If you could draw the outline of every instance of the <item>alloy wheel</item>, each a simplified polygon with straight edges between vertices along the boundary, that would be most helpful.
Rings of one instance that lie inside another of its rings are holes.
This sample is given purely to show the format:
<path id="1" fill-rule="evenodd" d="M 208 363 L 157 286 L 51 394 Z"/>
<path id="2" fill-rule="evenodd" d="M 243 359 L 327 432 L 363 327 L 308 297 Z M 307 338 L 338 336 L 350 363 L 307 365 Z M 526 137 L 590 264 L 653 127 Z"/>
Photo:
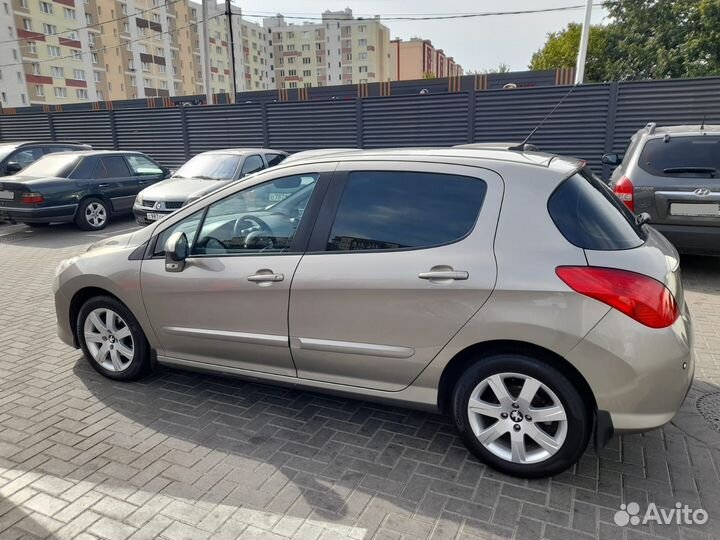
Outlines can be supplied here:
<path id="1" fill-rule="evenodd" d="M 86 220 L 92 227 L 97 228 L 102 227 L 105 223 L 107 219 L 107 210 L 101 203 L 97 202 L 93 202 L 86 206 L 85 215 Z"/>
<path id="2" fill-rule="evenodd" d="M 122 317 L 112 310 L 105 308 L 98 308 L 89 313 L 84 324 L 84 337 L 87 348 L 94 359 L 98 364 L 109 371 L 116 372 L 121 372 L 129 367 L 135 357 L 135 345 L 130 328 Z"/>
<path id="3" fill-rule="evenodd" d="M 547 460 L 558 452 L 563 445 L 567 434 L 568 423 L 566 410 L 557 395 L 546 385 L 533 377 L 518 373 L 498 373 L 485 378 L 473 389 L 468 400 L 467 409 L 470 426 L 477 440 L 489 451 L 500 458 L 513 463 L 524 464 L 538 463 Z"/>

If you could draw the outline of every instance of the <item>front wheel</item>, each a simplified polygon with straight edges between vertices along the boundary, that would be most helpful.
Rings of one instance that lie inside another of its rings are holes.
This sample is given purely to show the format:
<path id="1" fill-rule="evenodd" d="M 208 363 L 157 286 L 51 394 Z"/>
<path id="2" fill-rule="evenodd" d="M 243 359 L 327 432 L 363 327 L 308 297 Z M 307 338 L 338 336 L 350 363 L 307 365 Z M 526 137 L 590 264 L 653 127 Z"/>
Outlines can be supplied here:
<path id="1" fill-rule="evenodd" d="M 591 416 L 581 396 L 571 381 L 557 369 L 538 359 L 519 354 L 499 354 L 479 360 L 460 377 L 453 394 L 453 417 L 466 445 L 479 459 L 505 474 L 528 478 L 546 477 L 560 473 L 578 461 L 587 446 L 591 430 Z"/>
<path id="2" fill-rule="evenodd" d="M 109 378 L 117 380 L 134 380 L 140 378 L 150 369 L 150 348 L 144 333 L 138 322 L 127 307 L 115 298 L 102 296 L 90 299 L 80 309 L 76 323 L 78 341 L 86 358 L 97 371 Z"/>

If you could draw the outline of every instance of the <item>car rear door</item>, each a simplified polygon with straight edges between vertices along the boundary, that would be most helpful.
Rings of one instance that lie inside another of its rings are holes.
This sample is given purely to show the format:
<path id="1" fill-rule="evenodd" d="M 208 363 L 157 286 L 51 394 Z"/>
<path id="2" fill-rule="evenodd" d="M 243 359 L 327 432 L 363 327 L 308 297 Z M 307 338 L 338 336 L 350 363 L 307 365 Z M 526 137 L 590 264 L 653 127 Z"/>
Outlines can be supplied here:
<path id="1" fill-rule="evenodd" d="M 289 320 L 291 350 L 300 378 L 391 391 L 407 387 L 486 301 L 495 285 L 496 271 L 493 243 L 503 189 L 502 178 L 490 170 L 472 167 L 391 162 L 363 163 L 344 162 L 339 165 L 306 253 L 297 268 L 291 290 Z"/>
<path id="2" fill-rule="evenodd" d="M 138 190 L 138 179 L 131 171 L 123 155 L 112 155 L 110 156 L 103 156 L 98 159 L 91 181 L 93 190 L 109 199 L 114 212 L 129 212 L 132 208 L 133 203 Z"/>
<path id="3" fill-rule="evenodd" d="M 635 213 L 650 212 L 652 224 L 669 225 L 720 226 L 720 134 L 684 136 L 672 136 L 648 140 L 641 152 L 636 166 L 629 176 L 635 187 Z"/>

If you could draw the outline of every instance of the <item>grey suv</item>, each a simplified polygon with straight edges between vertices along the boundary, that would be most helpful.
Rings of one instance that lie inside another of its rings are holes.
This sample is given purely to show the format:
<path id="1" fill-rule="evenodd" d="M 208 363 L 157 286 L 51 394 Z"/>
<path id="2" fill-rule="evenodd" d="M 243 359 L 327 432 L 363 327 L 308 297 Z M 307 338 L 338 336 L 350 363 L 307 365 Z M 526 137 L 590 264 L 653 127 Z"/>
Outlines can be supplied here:
<path id="1" fill-rule="evenodd" d="M 554 475 L 578 461 L 592 436 L 600 446 L 614 433 L 652 430 L 670 421 L 683 401 L 693 377 L 692 324 L 680 282 L 677 252 L 664 237 L 648 226 L 639 226 L 630 212 L 581 162 L 541 153 L 486 149 L 401 149 L 322 155 L 278 166 L 222 188 L 140 231 L 101 241 L 84 254 L 61 263 L 54 286 L 59 336 L 65 343 L 80 348 L 94 369 L 115 380 L 137 380 L 154 362 L 449 412 L 472 453 L 503 472 L 526 477 Z M 286 195 L 279 201 L 270 197 L 280 189 Z"/>
<path id="2" fill-rule="evenodd" d="M 645 213 L 654 227 L 665 235 L 681 252 L 704 255 L 720 255 L 720 126 L 681 126 L 659 127 L 652 122 L 633 136 L 624 156 L 610 154 L 603 156 L 603 162 L 612 165 L 619 165 L 612 174 L 610 184 L 614 191 L 632 211 L 639 215 Z"/>

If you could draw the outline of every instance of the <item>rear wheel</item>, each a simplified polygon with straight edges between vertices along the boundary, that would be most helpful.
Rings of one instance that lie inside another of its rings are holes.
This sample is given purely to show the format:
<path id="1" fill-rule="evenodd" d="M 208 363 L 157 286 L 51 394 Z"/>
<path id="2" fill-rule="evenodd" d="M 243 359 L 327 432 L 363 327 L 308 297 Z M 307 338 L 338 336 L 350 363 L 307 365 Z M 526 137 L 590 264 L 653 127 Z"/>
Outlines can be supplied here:
<path id="1" fill-rule="evenodd" d="M 86 358 L 95 369 L 106 377 L 118 380 L 134 380 L 140 378 L 150 369 L 150 348 L 142 328 L 127 307 L 113 297 L 103 297 L 90 298 L 80 309 L 76 323 L 78 341 Z"/>
<path id="2" fill-rule="evenodd" d="M 587 446 L 591 430 L 591 417 L 581 396 L 570 380 L 555 368 L 540 360 L 520 354 L 498 354 L 478 361 L 463 374 L 456 385 L 453 396 L 453 417 L 466 445 L 478 458 L 500 471 L 509 475 L 532 478 L 550 476 L 563 471 L 578 461 Z"/>
<path id="3" fill-rule="evenodd" d="M 96 198 L 87 198 L 80 203 L 75 218 L 75 222 L 79 229 L 88 231 L 105 229 L 109 221 L 109 210 L 106 204 L 103 200 Z"/>

